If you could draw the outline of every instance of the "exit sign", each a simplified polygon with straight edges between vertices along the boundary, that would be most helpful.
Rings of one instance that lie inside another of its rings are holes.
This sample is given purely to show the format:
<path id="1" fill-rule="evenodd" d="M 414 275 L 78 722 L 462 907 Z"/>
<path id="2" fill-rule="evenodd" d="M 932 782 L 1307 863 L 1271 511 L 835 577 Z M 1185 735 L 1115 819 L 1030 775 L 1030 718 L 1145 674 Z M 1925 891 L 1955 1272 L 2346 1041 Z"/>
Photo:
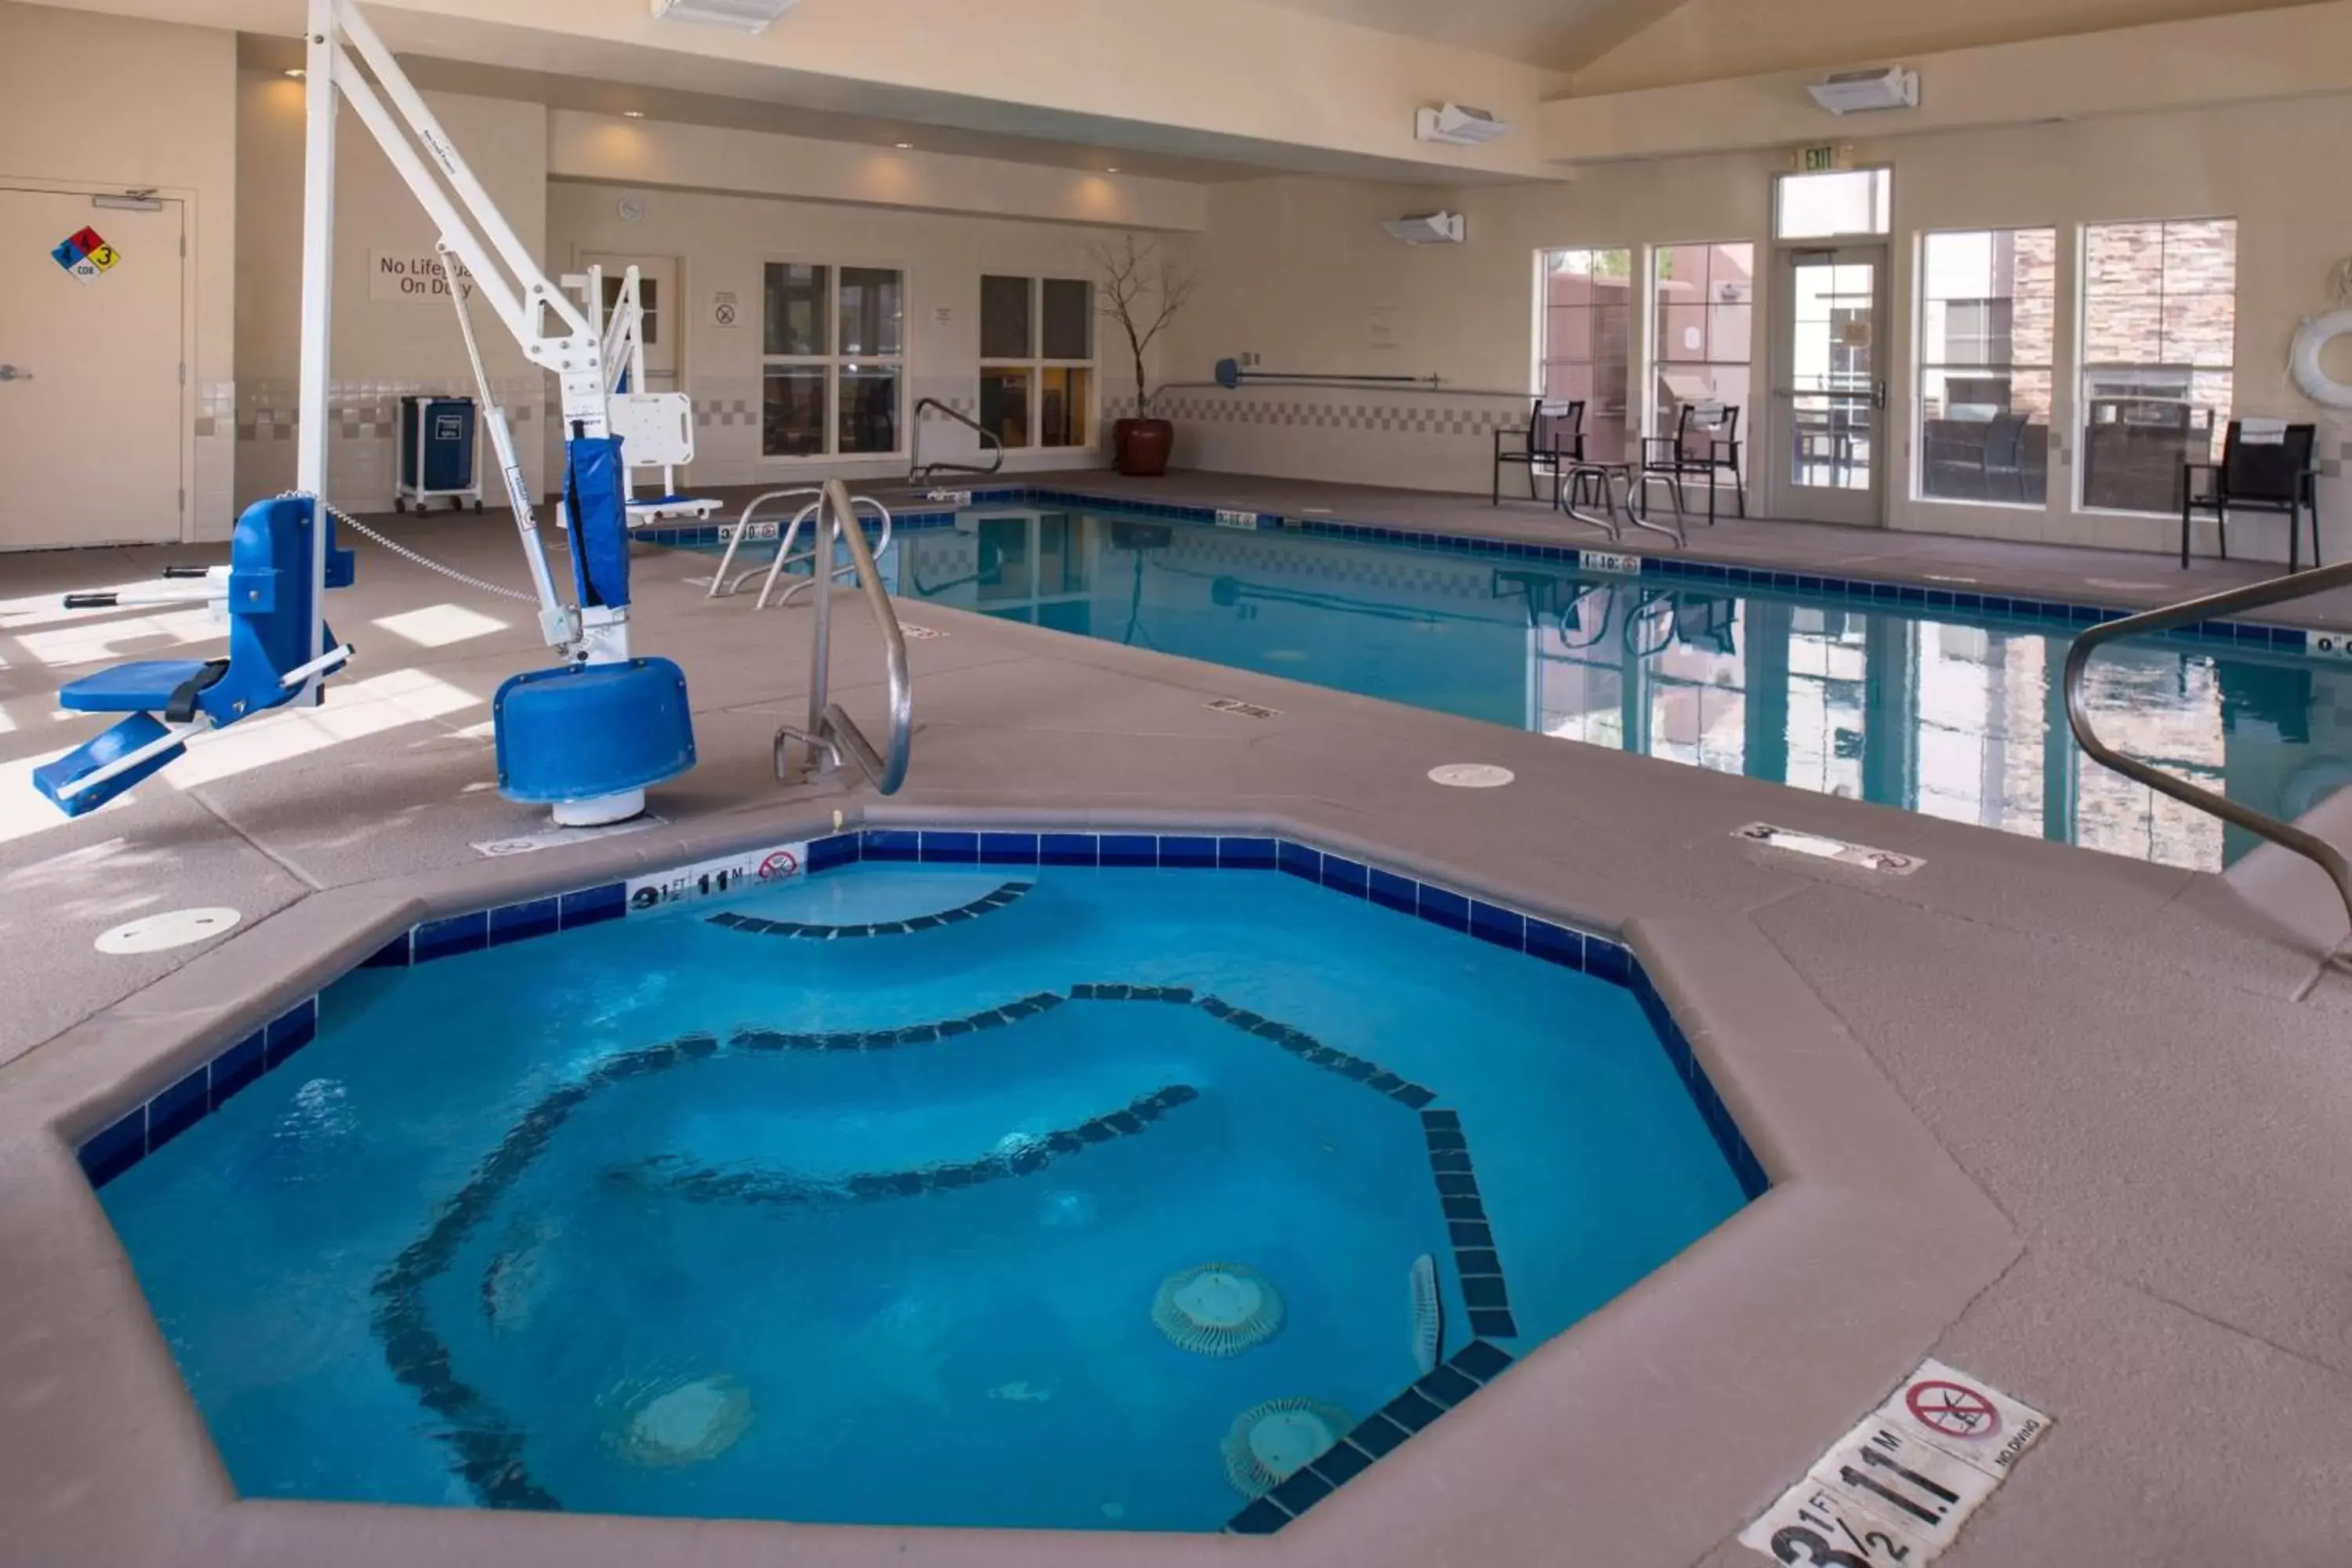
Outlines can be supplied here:
<path id="1" fill-rule="evenodd" d="M 1799 148 L 1794 156 L 1795 169 L 1804 173 L 1830 172 L 1849 169 L 1853 162 L 1853 150 L 1850 145 L 1821 144 Z"/>

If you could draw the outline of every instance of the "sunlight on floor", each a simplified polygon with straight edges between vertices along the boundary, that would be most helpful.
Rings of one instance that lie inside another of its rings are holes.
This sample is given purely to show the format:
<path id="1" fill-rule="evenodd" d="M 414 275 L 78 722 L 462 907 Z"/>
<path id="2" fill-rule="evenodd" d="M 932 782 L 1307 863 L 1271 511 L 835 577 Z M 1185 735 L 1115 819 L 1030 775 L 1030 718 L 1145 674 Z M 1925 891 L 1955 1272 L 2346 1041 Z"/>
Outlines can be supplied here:
<path id="1" fill-rule="evenodd" d="M 226 618 L 205 607 L 110 620 L 89 619 L 39 631 L 16 631 L 15 640 L 33 662 L 54 668 L 176 652 L 186 645 L 226 637 Z"/>
<path id="2" fill-rule="evenodd" d="M 422 647 L 436 648 L 507 629 L 509 623 L 453 604 L 445 603 L 380 618 L 373 624 Z"/>
<path id="3" fill-rule="evenodd" d="M 187 753 L 153 780 L 102 808 L 99 816 L 152 796 L 160 783 L 183 791 L 352 741 L 416 724 L 430 723 L 487 706 L 488 700 L 416 669 L 404 669 L 331 687 L 328 703 L 321 708 L 270 713 L 192 740 Z M 0 763 L 0 842 L 27 837 L 72 822 L 37 793 L 31 783 L 32 771 L 72 749 L 65 748 Z"/>

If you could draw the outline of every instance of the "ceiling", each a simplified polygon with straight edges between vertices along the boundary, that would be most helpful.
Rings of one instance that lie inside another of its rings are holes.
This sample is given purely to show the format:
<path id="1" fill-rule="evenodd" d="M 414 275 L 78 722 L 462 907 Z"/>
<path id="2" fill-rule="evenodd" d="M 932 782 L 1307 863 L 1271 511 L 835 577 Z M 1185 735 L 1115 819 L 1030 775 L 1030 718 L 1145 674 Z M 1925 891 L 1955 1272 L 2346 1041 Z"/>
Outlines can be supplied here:
<path id="1" fill-rule="evenodd" d="M 1585 65 L 1677 8 L 1683 0 L 1255 0 L 1260 4 L 1433 43 L 1445 44 L 1558 70 L 1571 70 Z"/>
<path id="2" fill-rule="evenodd" d="M 754 72 L 727 81 L 737 92 L 698 91 L 694 87 L 625 81 L 561 70 L 535 70 L 403 51 L 403 66 L 420 88 L 611 114 L 636 111 L 652 120 L 892 148 L 907 142 L 919 151 L 1067 169 L 1210 184 L 1259 178 L 1283 173 L 1325 174 L 1458 185 L 1508 182 L 1509 177 L 1441 164 L 1421 165 L 1142 122 L 1103 120 L 993 100 L 904 93 L 910 113 L 865 112 L 839 88 L 807 82 L 800 103 L 748 95 L 769 79 Z M 300 40 L 249 32 L 239 34 L 239 62 L 248 69 L 284 70 L 303 63 Z M 709 61 L 688 58 L 680 68 L 708 79 L 715 71 Z"/>

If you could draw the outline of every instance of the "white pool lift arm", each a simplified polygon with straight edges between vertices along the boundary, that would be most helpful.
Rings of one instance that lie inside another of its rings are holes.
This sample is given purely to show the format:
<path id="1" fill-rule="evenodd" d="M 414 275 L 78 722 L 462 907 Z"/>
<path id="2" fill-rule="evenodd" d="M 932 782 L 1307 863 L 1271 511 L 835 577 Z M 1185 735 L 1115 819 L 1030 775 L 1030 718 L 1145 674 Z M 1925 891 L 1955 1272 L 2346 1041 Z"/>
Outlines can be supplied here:
<path id="1" fill-rule="evenodd" d="M 320 302 L 331 282 L 334 117 L 339 102 L 348 102 L 441 233 L 438 245 L 484 404 L 488 426 L 539 597 L 542 632 L 550 646 L 582 652 L 599 661 L 626 657 L 625 608 L 567 610 L 558 600 L 509 426 L 491 393 L 466 305 L 470 284 L 531 363 L 555 374 L 561 388 L 560 416 L 565 435 L 601 437 L 609 433 L 607 365 L 593 303 L 583 311 L 543 272 L 354 0 L 310 0 L 305 263 L 300 489 L 319 495 L 325 470 L 328 319 Z"/>

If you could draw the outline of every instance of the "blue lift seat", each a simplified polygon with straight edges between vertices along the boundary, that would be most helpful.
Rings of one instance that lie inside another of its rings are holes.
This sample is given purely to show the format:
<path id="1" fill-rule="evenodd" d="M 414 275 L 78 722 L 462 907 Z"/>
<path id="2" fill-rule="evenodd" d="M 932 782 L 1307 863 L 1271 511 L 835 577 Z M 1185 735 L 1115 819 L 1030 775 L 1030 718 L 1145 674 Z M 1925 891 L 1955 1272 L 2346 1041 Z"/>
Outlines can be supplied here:
<path id="1" fill-rule="evenodd" d="M 128 713 L 131 717 L 64 757 L 34 771 L 35 787 L 69 816 L 83 816 L 159 771 L 184 752 L 184 745 L 164 748 L 99 785 L 68 794 L 78 781 L 172 734 L 171 727 L 205 721 L 217 729 L 289 701 L 299 689 L 285 686 L 286 675 L 310 664 L 335 643 L 330 631 L 322 647 L 311 647 L 311 547 L 314 503 L 305 498 L 280 498 L 254 504 L 239 518 L 232 543 L 226 606 L 230 617 L 230 650 L 226 660 L 134 660 L 70 682 L 59 692 L 59 704 L 68 710 Z M 348 586 L 354 577 L 353 555 L 335 547 L 331 516 L 327 526 L 327 587 Z"/>

